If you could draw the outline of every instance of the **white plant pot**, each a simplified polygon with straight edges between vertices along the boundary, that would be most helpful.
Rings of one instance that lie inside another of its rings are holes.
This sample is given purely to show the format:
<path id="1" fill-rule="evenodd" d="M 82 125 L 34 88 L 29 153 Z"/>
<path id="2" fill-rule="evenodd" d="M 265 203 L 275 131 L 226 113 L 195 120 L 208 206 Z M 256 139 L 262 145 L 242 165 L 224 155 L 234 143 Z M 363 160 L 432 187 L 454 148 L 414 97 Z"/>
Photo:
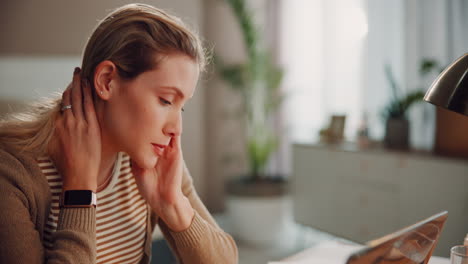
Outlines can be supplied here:
<path id="1" fill-rule="evenodd" d="M 226 206 L 231 232 L 237 240 L 253 246 L 265 248 L 287 248 L 292 241 L 289 239 L 292 235 L 294 231 L 293 210 L 292 201 L 290 196 L 284 195 L 283 196 L 265 197 L 250 197 L 228 196 Z"/>

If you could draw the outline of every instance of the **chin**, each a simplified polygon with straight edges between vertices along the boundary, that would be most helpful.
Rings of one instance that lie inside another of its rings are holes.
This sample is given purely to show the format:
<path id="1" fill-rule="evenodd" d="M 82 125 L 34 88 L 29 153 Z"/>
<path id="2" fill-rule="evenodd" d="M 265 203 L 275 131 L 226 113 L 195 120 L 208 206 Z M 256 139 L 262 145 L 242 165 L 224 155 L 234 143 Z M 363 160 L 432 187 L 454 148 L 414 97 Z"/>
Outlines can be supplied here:
<path id="1" fill-rule="evenodd" d="M 143 169 L 150 169 L 154 168 L 157 162 L 158 158 L 153 152 L 149 153 L 139 152 L 143 154 L 138 154 L 130 155 L 133 162 L 135 162 L 138 166 L 139 167 Z"/>

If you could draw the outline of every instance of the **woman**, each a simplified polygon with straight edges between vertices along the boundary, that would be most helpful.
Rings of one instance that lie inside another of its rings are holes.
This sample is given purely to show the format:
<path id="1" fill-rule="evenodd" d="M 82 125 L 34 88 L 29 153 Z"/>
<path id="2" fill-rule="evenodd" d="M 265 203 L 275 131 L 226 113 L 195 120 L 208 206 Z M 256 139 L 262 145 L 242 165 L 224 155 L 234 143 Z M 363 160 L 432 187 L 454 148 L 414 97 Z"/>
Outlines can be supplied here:
<path id="1" fill-rule="evenodd" d="M 198 37 L 188 30 L 180 20 L 148 5 L 132 4 L 122 7 L 109 14 L 97 27 L 88 42 L 83 56 L 82 69 L 76 68 L 71 83 L 61 98 L 33 107 L 31 112 L 2 121 L 0 128 L 0 241 L 0 263 L 148 263 L 150 259 L 152 231 L 157 223 L 181 263 L 237 263 L 237 249 L 234 240 L 219 228 L 202 203 L 194 190 L 191 178 L 184 164 L 180 144 L 183 105 L 193 96 L 199 75 L 205 64 L 205 56 Z"/>

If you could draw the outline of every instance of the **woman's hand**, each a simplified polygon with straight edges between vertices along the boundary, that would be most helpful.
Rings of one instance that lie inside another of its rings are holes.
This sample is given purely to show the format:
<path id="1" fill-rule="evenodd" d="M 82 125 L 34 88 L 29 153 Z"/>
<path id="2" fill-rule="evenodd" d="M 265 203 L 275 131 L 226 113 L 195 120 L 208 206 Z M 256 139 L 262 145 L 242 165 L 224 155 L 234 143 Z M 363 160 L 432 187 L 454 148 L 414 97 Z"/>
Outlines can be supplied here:
<path id="1" fill-rule="evenodd" d="M 97 179 L 101 157 L 101 145 L 100 128 L 97 119 L 93 103 L 91 92 L 91 87 L 87 81 L 82 82 L 79 68 L 75 68 L 73 80 L 62 95 L 62 106 L 72 105 L 72 109 L 64 109 L 56 120 L 54 134 L 49 147 L 49 154 L 62 177 L 63 186 L 62 190 L 91 190 L 96 192 L 97 186 Z"/>
<path id="2" fill-rule="evenodd" d="M 188 199 L 183 193 L 181 188 L 182 184 L 182 178 L 184 170 L 184 165 L 180 143 L 180 136 L 173 136 L 169 144 L 165 149 L 163 155 L 159 157 L 156 166 L 152 169 L 142 169 L 132 162 L 132 170 L 136 180 L 140 193 L 149 204 L 153 211 L 168 225 L 170 229 L 177 232 L 187 229 L 190 225 L 194 216 L 194 211 Z"/>

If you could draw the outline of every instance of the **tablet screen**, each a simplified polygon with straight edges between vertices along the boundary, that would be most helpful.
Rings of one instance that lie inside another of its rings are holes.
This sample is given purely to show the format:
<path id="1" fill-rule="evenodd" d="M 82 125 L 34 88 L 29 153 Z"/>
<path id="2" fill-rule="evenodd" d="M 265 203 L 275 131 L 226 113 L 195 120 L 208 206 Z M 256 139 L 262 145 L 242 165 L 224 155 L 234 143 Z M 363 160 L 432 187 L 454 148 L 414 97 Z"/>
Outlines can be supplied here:
<path id="1" fill-rule="evenodd" d="M 351 255 L 346 264 L 426 264 L 432 254 L 438 240 L 444 224 L 447 218 L 447 212 L 442 212 L 401 230 L 383 237 L 379 239 L 368 242 L 365 248 Z"/>

